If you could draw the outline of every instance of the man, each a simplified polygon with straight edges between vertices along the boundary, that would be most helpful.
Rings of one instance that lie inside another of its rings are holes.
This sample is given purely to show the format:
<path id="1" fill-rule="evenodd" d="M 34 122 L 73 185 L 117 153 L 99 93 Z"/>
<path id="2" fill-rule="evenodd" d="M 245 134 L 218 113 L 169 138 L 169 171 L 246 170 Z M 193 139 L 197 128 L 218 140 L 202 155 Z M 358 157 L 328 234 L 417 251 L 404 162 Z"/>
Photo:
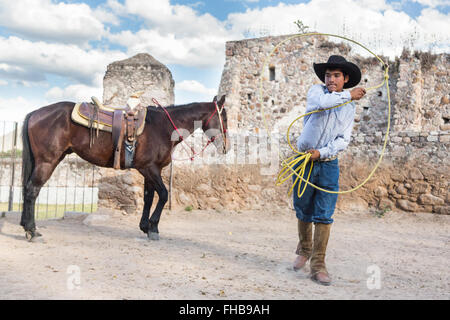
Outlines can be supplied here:
<path id="1" fill-rule="evenodd" d="M 354 102 L 350 102 L 341 107 L 322 111 L 304 117 L 304 128 L 297 142 L 298 151 L 311 153 L 311 159 L 314 163 L 309 182 L 327 190 L 338 191 L 339 171 L 337 154 L 346 149 L 349 143 L 354 122 L 355 108 Z M 297 194 L 298 189 L 303 190 L 304 183 L 299 181 L 293 190 L 294 196 L 293 200 L 298 222 L 299 243 L 296 251 L 297 257 L 294 263 L 294 270 L 298 270 L 304 267 L 310 258 L 311 280 L 324 285 L 331 285 L 331 280 L 325 265 L 325 255 L 331 227 L 333 221 L 332 217 L 337 199 L 337 194 L 327 193 L 308 186 L 300 199 Z M 355 64 L 348 62 L 343 56 L 331 55 L 326 63 L 313 64 L 316 75 L 325 85 L 320 84 L 312 86 L 308 92 L 306 113 L 316 110 L 321 110 L 342 104 L 351 100 L 360 100 L 366 93 L 364 88 L 355 88 L 350 91 L 346 91 L 342 89 L 356 86 L 361 81 L 361 71 Z M 306 168 L 305 172 L 309 172 L 311 164 L 309 163 Z M 315 227 L 313 239 L 313 223 Z"/>

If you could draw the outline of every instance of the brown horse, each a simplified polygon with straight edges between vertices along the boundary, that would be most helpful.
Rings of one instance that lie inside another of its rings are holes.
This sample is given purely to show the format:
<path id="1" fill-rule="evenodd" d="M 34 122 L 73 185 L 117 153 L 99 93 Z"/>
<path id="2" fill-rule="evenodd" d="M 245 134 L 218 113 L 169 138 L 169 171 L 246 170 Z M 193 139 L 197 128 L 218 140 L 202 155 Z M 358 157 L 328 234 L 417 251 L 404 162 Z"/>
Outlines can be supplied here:
<path id="1" fill-rule="evenodd" d="M 74 152 L 86 161 L 101 167 L 113 167 L 114 154 L 111 133 L 100 131 L 90 148 L 90 129 L 80 125 L 71 120 L 71 114 L 75 104 L 71 102 L 59 102 L 41 108 L 30 113 L 25 118 L 22 132 L 23 148 L 23 168 L 22 172 L 23 194 L 23 209 L 20 224 L 24 227 L 27 239 L 31 239 L 41 234 L 36 230 L 34 212 L 36 199 L 42 187 L 50 177 L 58 164 L 63 160 L 66 155 Z M 161 170 L 170 163 L 173 149 L 181 140 L 178 135 L 174 135 L 174 125 L 190 135 L 195 130 L 194 121 L 201 121 L 203 131 L 221 152 L 225 153 L 229 147 L 226 136 L 227 123 L 226 112 L 224 108 L 225 95 L 217 103 L 216 96 L 212 102 L 194 103 L 166 108 L 170 118 L 161 107 L 148 106 L 144 130 L 137 140 L 133 165 L 145 178 L 144 187 L 144 205 L 139 227 L 150 239 L 159 240 L 158 225 L 163 208 L 168 199 L 168 192 L 161 177 Z M 156 207 L 149 220 L 149 215 L 155 191 L 159 199 Z M 124 168 L 124 161 L 122 156 L 120 168 Z M 222 113 L 217 112 L 222 109 Z"/>

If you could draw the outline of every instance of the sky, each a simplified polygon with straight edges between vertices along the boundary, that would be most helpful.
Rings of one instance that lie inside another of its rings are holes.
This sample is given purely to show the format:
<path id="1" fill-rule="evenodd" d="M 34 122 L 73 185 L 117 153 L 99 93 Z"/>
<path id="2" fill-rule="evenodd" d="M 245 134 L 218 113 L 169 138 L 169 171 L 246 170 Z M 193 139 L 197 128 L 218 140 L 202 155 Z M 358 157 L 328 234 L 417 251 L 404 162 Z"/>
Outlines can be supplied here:
<path id="1" fill-rule="evenodd" d="M 225 42 L 270 35 L 293 34 L 299 32 L 294 22 L 300 20 L 312 31 L 341 35 L 359 41 L 378 54 L 391 57 L 400 55 L 403 47 L 435 53 L 450 52 L 450 0 L 311 0 L 307 1 L 241 0 L 208 1 L 202 0 L 77 0 L 0 0 L 0 120 L 10 120 L 21 121 L 27 113 L 43 106 L 60 101 L 89 101 L 92 95 L 102 98 L 102 81 L 108 64 L 128 58 L 138 53 L 147 52 L 169 68 L 175 81 L 175 105 L 199 101 L 210 101 L 217 92 L 225 59 Z"/>

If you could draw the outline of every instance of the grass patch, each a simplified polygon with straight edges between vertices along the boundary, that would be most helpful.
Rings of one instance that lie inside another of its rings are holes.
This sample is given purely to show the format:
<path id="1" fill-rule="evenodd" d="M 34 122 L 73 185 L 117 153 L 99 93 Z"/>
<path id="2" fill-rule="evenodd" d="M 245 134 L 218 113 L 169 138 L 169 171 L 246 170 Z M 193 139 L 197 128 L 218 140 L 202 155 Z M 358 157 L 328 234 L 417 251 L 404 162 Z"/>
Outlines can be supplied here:
<path id="1" fill-rule="evenodd" d="M 97 204 L 83 204 L 68 204 L 64 205 L 46 204 L 40 204 L 36 205 L 35 214 L 35 220 L 41 220 L 57 218 L 62 218 L 65 211 L 84 212 L 88 212 L 88 213 L 97 211 Z M 23 206 L 15 202 L 13 205 L 12 211 L 21 211 Z M 0 203 L 0 212 L 8 210 L 8 203 Z"/>
<path id="2" fill-rule="evenodd" d="M 0 152 L 0 158 L 9 158 L 13 157 L 14 153 L 14 151 L 13 150 L 10 150 L 6 151 Z M 22 156 L 22 150 L 16 150 L 15 153 L 15 157 L 17 158 L 21 158 Z"/>
<path id="3" fill-rule="evenodd" d="M 379 209 L 374 212 L 374 215 L 379 218 L 385 217 L 383 216 L 388 212 L 392 210 L 391 208 L 387 206 L 383 209 Z"/>

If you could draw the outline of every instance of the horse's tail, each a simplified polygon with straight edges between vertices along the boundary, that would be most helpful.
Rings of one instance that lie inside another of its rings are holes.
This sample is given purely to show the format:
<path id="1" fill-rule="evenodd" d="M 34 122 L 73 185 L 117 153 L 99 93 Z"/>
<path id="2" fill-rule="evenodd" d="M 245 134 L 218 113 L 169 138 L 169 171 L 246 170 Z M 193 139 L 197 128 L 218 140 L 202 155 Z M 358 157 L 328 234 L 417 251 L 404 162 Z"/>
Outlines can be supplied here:
<path id="1" fill-rule="evenodd" d="M 28 125 L 29 119 L 32 115 L 32 111 L 31 113 L 27 114 L 24 121 L 22 129 L 22 142 L 23 146 L 22 157 L 22 178 L 23 196 L 25 196 L 26 186 L 30 178 L 34 168 L 34 158 L 29 139 L 28 129 Z"/>

